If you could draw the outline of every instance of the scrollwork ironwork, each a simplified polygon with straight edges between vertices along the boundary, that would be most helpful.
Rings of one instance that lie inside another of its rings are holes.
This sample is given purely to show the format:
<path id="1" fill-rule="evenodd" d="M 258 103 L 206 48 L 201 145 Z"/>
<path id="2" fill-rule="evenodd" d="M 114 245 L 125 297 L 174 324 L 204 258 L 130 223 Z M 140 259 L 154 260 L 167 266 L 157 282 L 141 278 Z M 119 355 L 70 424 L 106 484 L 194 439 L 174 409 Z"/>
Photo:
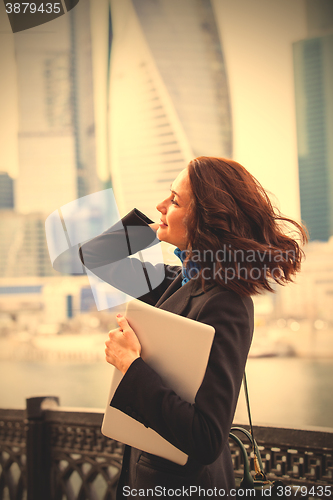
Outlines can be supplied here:
<path id="1" fill-rule="evenodd" d="M 26 485 L 26 453 L 25 430 L 24 416 L 22 410 L 21 419 L 17 418 L 18 410 L 12 414 L 6 414 L 0 418 L 0 500 L 26 500 L 27 496 Z"/>
<path id="2" fill-rule="evenodd" d="M 83 425 L 79 426 L 69 425 L 58 425 L 50 423 L 49 429 L 51 452 L 51 489 L 53 496 L 52 500 L 62 500 L 64 497 L 69 500 L 84 500 L 88 499 L 109 500 L 115 500 L 117 484 L 120 472 L 123 449 L 123 445 L 102 435 L 99 427 Z"/>
<path id="3" fill-rule="evenodd" d="M 47 452 L 50 459 L 51 497 L 46 500 L 115 500 L 115 493 L 120 471 L 123 449 L 123 445 L 102 435 L 100 430 L 102 418 L 102 413 L 85 413 L 47 410 L 43 418 L 47 440 Z M 320 432 L 258 427 L 255 431 L 265 471 L 270 480 L 282 479 L 285 485 L 306 485 L 309 492 L 312 485 L 333 485 L 333 465 L 332 432 Z M 0 500 L 27 500 L 26 430 L 30 424 L 23 410 L 0 410 Z M 239 454 L 239 449 L 230 443 L 236 477 L 241 477 L 243 472 L 242 460 Z M 251 455 L 250 447 L 246 444 L 249 455 Z M 253 459 L 251 465 L 253 470 Z"/>

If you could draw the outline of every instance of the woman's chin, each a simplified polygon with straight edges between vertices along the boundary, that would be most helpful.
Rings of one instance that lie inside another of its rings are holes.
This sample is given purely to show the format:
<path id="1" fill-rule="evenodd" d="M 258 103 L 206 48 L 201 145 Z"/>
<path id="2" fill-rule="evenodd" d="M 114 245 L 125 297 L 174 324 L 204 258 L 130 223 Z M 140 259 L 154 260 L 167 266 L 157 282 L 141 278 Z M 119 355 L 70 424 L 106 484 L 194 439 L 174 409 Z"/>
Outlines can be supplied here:
<path id="1" fill-rule="evenodd" d="M 157 238 L 161 241 L 165 241 L 163 239 L 162 232 L 162 230 L 161 232 L 159 227 L 156 232 L 156 234 Z"/>

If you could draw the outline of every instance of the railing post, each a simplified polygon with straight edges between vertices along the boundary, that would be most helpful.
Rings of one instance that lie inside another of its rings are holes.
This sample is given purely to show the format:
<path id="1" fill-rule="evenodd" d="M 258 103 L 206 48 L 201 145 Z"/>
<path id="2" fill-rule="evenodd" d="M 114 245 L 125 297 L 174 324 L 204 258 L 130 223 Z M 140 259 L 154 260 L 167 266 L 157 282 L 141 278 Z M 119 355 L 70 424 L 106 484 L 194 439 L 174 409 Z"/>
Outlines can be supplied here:
<path id="1" fill-rule="evenodd" d="M 56 397 L 34 397 L 26 400 L 27 435 L 26 436 L 27 458 L 27 500 L 42 500 L 51 499 L 52 495 L 50 489 L 50 470 L 51 464 L 49 443 L 46 425 L 44 419 L 44 412 L 48 409 L 53 409 L 59 405 L 59 399 Z"/>

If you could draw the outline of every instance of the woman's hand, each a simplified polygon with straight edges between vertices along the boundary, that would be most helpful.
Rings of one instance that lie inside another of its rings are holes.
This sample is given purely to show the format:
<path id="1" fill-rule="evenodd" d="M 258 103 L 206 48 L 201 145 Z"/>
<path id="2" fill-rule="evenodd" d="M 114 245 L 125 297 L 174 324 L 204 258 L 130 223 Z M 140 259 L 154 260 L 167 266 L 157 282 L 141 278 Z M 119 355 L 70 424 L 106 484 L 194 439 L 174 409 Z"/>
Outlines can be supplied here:
<path id="1" fill-rule="evenodd" d="M 141 356 L 141 346 L 135 333 L 129 325 L 125 317 L 119 314 L 118 314 L 116 318 L 119 325 L 119 328 L 114 329 L 109 332 L 109 340 L 105 342 L 106 347 L 105 351 L 106 357 L 106 361 L 114 366 L 124 374 L 125 374 L 127 370 L 134 360 Z"/>

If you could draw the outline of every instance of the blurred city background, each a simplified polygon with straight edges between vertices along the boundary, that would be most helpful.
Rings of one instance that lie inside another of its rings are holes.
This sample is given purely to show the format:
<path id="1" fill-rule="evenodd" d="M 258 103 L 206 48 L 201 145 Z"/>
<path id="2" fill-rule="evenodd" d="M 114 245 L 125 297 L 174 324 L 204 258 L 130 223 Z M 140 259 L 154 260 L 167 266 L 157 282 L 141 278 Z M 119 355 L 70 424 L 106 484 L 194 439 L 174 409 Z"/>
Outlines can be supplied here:
<path id="1" fill-rule="evenodd" d="M 158 0 L 81 0 L 70 12 L 44 25 L 13 34 L 2 1 L 0 5 L 0 341 L 0 408 L 24 408 L 26 396 L 57 395 L 64 406 L 105 407 L 113 368 L 104 361 L 104 345 L 108 330 L 115 326 L 114 311 L 97 311 L 87 275 L 61 275 L 52 268 L 45 236 L 45 220 L 53 212 L 76 199 L 112 187 L 121 217 L 135 207 L 158 221 L 157 203 L 168 193 L 171 182 L 193 157 L 202 155 L 232 158 L 244 165 L 270 193 L 273 203 L 287 216 L 306 223 L 310 236 L 305 263 L 296 283 L 255 298 L 256 328 L 247 368 L 254 422 L 288 427 L 333 426 L 333 14 L 333 0 Z M 241 394 L 236 420 L 246 421 L 244 400 Z M 172 252 L 164 247 L 166 260 L 174 262 Z"/>

